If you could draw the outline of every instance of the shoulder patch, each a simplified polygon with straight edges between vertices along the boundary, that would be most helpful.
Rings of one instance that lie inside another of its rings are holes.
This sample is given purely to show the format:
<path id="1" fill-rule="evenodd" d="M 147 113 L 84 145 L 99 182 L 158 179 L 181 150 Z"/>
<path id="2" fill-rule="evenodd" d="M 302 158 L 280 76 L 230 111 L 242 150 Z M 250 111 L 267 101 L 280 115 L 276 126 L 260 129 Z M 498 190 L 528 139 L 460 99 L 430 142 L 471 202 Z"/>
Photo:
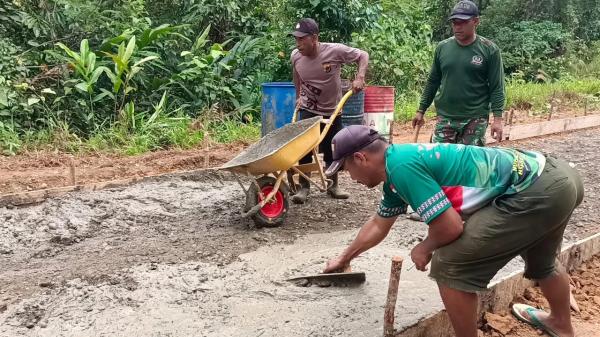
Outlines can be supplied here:
<path id="1" fill-rule="evenodd" d="M 301 57 L 301 55 L 298 50 L 299 49 L 295 49 L 291 52 L 290 56 L 290 60 L 293 62 Z"/>

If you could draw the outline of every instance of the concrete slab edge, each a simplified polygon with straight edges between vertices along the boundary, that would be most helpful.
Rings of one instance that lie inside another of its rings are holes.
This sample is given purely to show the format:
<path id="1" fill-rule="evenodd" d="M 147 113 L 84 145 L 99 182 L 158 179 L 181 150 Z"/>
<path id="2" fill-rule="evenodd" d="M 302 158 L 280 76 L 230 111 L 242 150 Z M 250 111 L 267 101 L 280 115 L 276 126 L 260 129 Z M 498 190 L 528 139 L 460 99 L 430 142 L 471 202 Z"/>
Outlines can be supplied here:
<path id="1" fill-rule="evenodd" d="M 525 289 L 534 285 L 532 281 L 523 278 L 523 271 L 516 271 L 495 283 L 490 285 L 490 291 L 480 294 L 479 317 L 481 319 L 486 311 L 499 311 L 508 310 L 510 303 L 515 296 L 523 293 Z M 410 327 L 402 331 L 395 334 L 395 337 L 443 337 L 454 336 L 451 324 L 445 310 L 441 310 Z M 596 255 L 600 254 L 600 233 L 599 233 L 565 247 L 564 248 L 558 258 L 562 265 L 569 271 L 576 269 L 584 262 Z"/>

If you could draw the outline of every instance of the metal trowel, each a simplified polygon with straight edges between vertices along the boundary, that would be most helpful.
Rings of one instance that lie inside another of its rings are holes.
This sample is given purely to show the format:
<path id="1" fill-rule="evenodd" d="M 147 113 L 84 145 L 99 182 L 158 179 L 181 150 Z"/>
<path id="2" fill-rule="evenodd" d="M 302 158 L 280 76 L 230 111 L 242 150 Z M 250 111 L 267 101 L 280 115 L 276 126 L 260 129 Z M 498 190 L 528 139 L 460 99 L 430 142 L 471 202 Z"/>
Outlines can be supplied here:
<path id="1" fill-rule="evenodd" d="M 366 276 L 364 272 L 352 272 L 348 266 L 343 272 L 333 273 L 324 273 L 301 276 L 288 279 L 286 280 L 289 281 L 294 282 L 298 285 L 303 286 L 307 286 L 311 284 L 315 284 L 319 286 L 346 285 L 355 285 L 364 283 L 366 279 Z"/>

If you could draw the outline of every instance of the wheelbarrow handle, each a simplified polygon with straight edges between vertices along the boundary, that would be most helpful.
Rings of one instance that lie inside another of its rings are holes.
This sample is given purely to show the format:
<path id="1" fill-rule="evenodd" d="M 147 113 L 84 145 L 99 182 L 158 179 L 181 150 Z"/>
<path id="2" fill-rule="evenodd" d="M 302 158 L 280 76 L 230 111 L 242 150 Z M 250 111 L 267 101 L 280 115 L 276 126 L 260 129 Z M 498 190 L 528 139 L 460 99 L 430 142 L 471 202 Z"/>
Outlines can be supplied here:
<path id="1" fill-rule="evenodd" d="M 325 126 L 321 133 L 320 139 L 319 140 L 319 144 L 322 142 L 336 118 L 339 116 L 344 105 L 353 93 L 352 89 L 345 94 L 337 105 L 335 110 L 331 116 L 330 115 L 328 123 Z"/>
<path id="2" fill-rule="evenodd" d="M 298 100 L 296 105 L 294 111 L 292 119 L 292 123 L 294 123 L 296 122 L 298 118 L 298 114 L 300 107 L 300 101 Z"/>

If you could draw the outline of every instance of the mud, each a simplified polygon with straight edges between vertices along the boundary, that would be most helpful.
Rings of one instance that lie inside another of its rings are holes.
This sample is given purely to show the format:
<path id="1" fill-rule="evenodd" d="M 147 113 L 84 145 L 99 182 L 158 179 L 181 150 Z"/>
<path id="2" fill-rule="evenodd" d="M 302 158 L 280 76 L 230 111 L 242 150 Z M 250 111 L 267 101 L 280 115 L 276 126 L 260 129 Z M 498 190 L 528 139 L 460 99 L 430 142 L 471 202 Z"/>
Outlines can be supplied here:
<path id="1" fill-rule="evenodd" d="M 572 318 L 576 336 L 583 337 L 593 337 L 598 336 L 598 332 L 600 317 L 600 267 L 600 256 L 596 256 L 587 262 L 571 274 L 571 284 L 573 293 L 579 308 L 579 312 L 572 310 Z M 535 329 L 527 324 L 520 322 L 507 312 L 502 312 L 498 313 L 486 313 L 483 325 L 480 330 L 482 336 L 487 337 L 498 335 L 498 333 L 506 337 L 538 337 L 541 333 L 539 330 Z M 549 307 L 548 303 L 541 293 L 540 289 L 536 287 L 525 289 L 525 292 L 513 299 L 513 303 L 524 303 L 547 311 Z"/>
<path id="2" fill-rule="evenodd" d="M 280 149 L 291 141 L 304 133 L 312 126 L 320 121 L 322 117 L 315 117 L 303 120 L 296 123 L 288 124 L 278 129 L 272 131 L 263 137 L 257 142 L 246 149 L 237 156 L 223 166 L 224 167 L 232 167 L 246 165 L 266 157 Z"/>
<path id="3" fill-rule="evenodd" d="M 203 172 L 168 176 L 126 187 L 86 193 L 74 193 L 29 207 L 0 208 L 0 329 L 0 336 L 346 336 L 381 336 L 384 303 L 391 256 L 396 255 L 407 257 L 410 248 L 422 239 L 426 232 L 425 224 L 400 219 L 385 242 L 356 260 L 352 270 L 366 272 L 367 282 L 359 287 L 299 287 L 284 280 L 290 277 L 321 271 L 326 260 L 340 252 L 356 233 L 359 227 L 375 209 L 380 195 L 378 190 L 365 190 L 342 175 L 341 185 L 353 195 L 348 201 L 333 200 L 314 191 L 308 204 L 292 206 L 283 227 L 255 229 L 250 221 L 241 219 L 244 193 L 227 173 Z M 583 204 L 575 212 L 565 235 L 565 241 L 574 241 L 599 231 L 600 220 L 594 211 L 599 207 L 597 186 L 600 181 L 600 151 L 596 150 L 600 135 L 595 129 L 519 144 L 523 147 L 550 151 L 573 162 L 583 175 L 587 194 Z M 396 311 L 397 327 L 408 326 L 442 307 L 435 284 L 405 261 Z M 519 261 L 514 260 L 501 273 L 519 269 Z"/>

